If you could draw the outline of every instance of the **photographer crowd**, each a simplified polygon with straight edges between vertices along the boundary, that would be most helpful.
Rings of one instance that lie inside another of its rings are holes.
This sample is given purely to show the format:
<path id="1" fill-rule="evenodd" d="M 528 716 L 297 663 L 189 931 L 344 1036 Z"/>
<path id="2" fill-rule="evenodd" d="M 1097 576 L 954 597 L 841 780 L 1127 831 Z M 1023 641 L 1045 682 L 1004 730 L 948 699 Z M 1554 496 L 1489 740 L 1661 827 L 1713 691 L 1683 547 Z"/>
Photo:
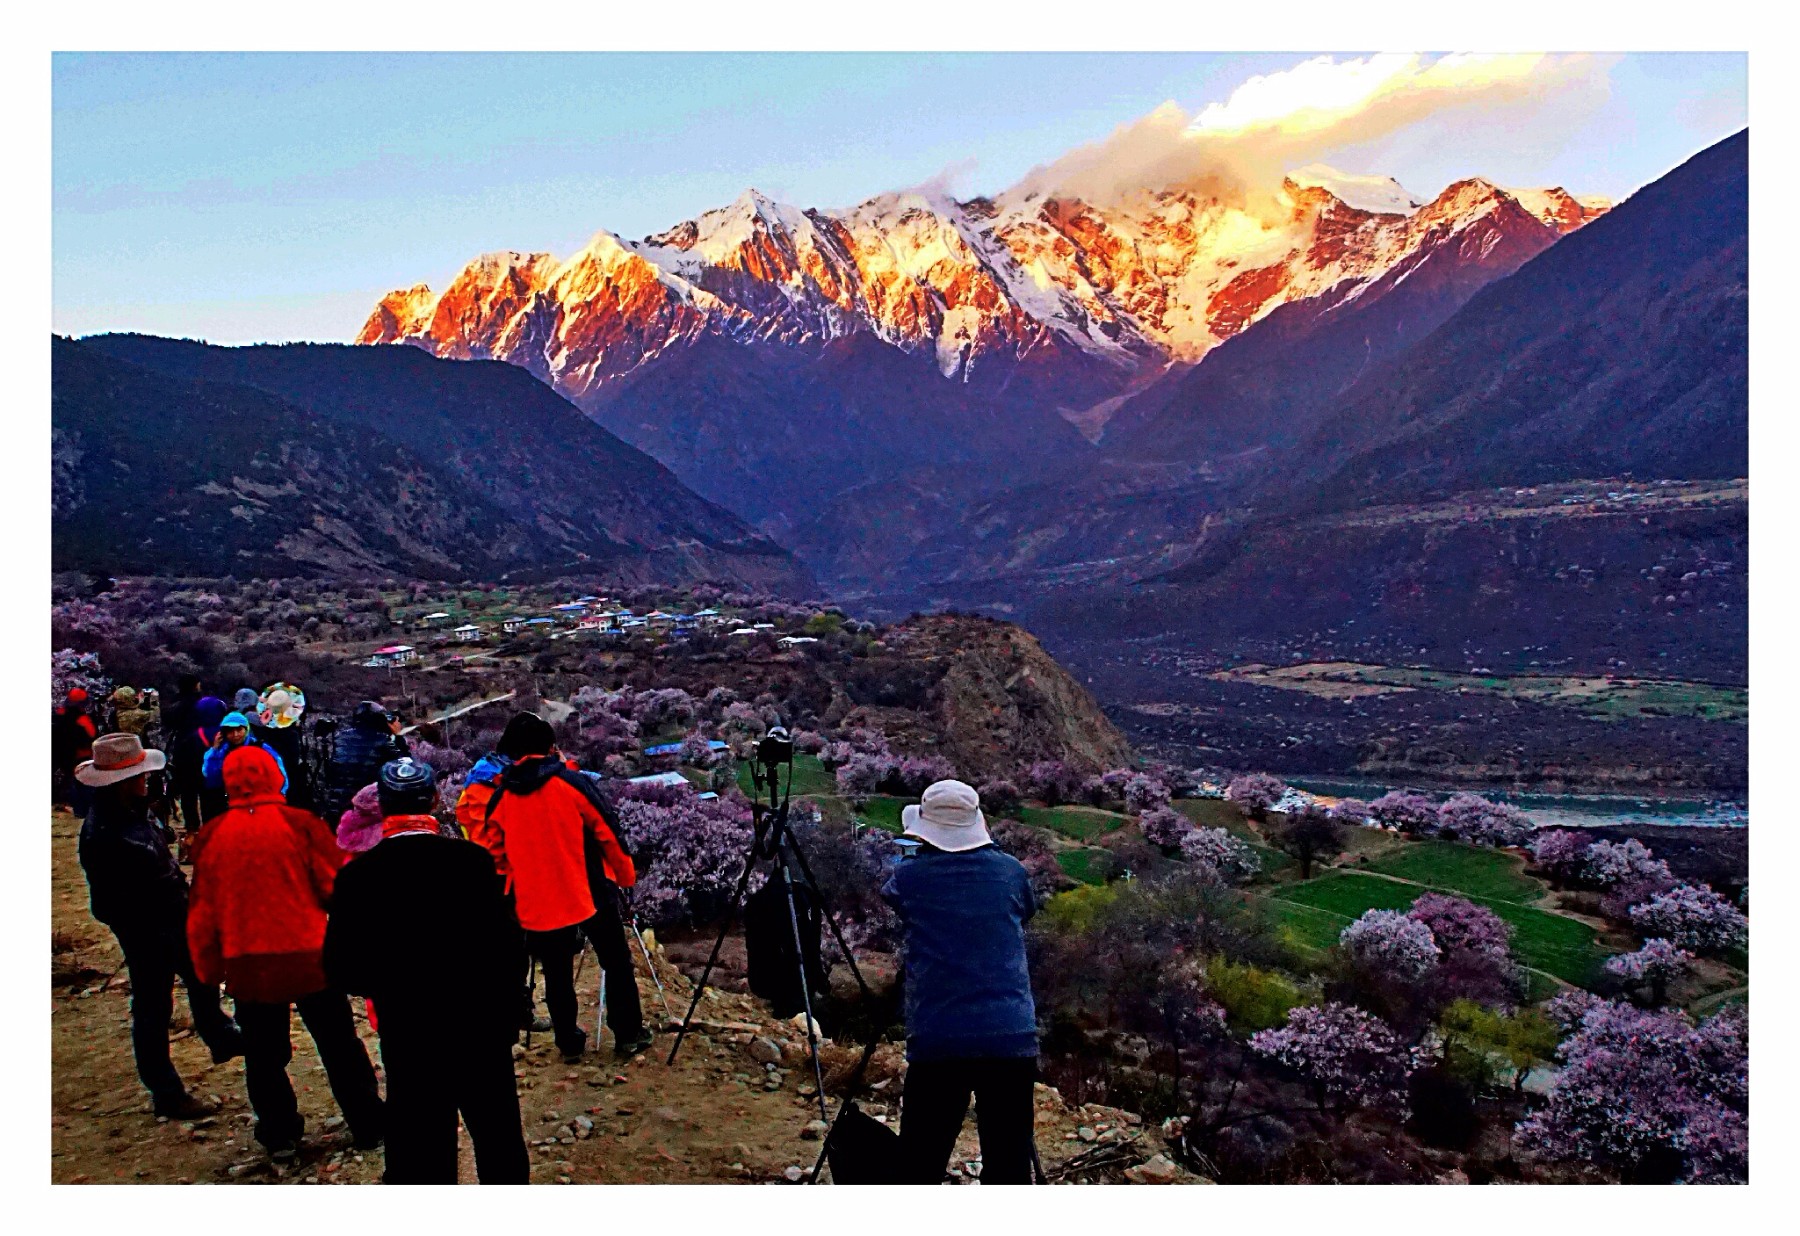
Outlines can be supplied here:
<path id="1" fill-rule="evenodd" d="M 99 733 L 84 692 L 72 690 L 53 718 L 55 788 L 84 819 L 78 845 L 94 916 L 116 935 L 130 979 L 133 1058 L 157 1116 L 191 1121 L 216 1109 L 189 1092 L 171 1061 L 168 1038 L 176 977 L 186 990 L 194 1028 L 217 1064 L 241 1056 L 256 1140 L 276 1163 L 295 1159 L 306 1129 L 288 1073 L 293 1013 L 309 1032 L 355 1148 L 384 1147 L 385 1183 L 456 1183 L 458 1119 L 472 1141 L 480 1183 L 528 1183 L 530 1173 L 512 1061 L 520 1033 L 549 1028 L 564 1061 L 578 1062 L 588 1050 L 574 983 L 576 957 L 591 944 L 604 973 L 606 1021 L 620 1059 L 649 1050 L 628 936 L 636 868 L 600 785 L 559 751 L 553 726 L 532 712 L 518 712 L 465 780 L 451 821 L 440 821 L 437 772 L 409 751 L 400 716 L 370 700 L 329 731 L 323 760 L 302 749 L 298 689 L 239 690 L 228 705 L 188 677 L 166 703 L 129 687 L 113 692 L 111 731 Z M 940 1183 L 973 1096 L 989 1184 L 1030 1181 L 1037 1036 L 1023 932 L 1037 905 L 1025 869 L 991 842 L 975 790 L 954 780 L 933 784 L 904 820 L 917 854 L 895 865 L 883 891 L 903 925 L 908 1067 L 899 1139 L 876 1178 L 909 1183 Z M 386 1093 L 357 1029 L 351 996 L 363 997 L 379 1043 Z M 535 1016 L 535 971 L 541 970 L 548 1025 Z"/>

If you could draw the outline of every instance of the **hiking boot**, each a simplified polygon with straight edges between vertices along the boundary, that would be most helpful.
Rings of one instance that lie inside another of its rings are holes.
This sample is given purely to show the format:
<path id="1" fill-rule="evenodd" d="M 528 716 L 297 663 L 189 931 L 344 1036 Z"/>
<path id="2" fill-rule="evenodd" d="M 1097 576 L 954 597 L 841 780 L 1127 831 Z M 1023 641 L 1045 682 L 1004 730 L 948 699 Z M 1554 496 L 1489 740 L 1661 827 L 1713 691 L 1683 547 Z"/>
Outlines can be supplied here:
<path id="1" fill-rule="evenodd" d="M 554 1028 L 554 1022 L 547 1016 L 539 1015 L 527 1019 L 523 1027 L 526 1032 L 535 1033 L 550 1033 Z"/>
<path id="2" fill-rule="evenodd" d="M 362 1151 L 368 1151 L 381 1147 L 385 1138 L 381 1130 L 366 1130 L 361 1133 L 353 1133 L 352 1140 L 352 1145 L 355 1150 Z"/>
<path id="3" fill-rule="evenodd" d="M 577 1031 L 577 1037 L 558 1044 L 564 1063 L 578 1063 L 585 1052 L 588 1039 L 585 1031 Z"/>
<path id="4" fill-rule="evenodd" d="M 300 1147 L 300 1136 L 297 1134 L 284 1140 L 265 1144 L 264 1148 L 270 1159 L 277 1164 L 290 1164 L 297 1159 Z"/>
<path id="5" fill-rule="evenodd" d="M 653 1032 L 645 1028 L 629 1039 L 615 1038 L 614 1056 L 619 1059 L 627 1059 L 646 1052 L 652 1046 L 654 1039 Z"/>
<path id="6" fill-rule="evenodd" d="M 155 1100 L 153 1108 L 155 1116 L 174 1120 L 193 1120 L 216 1114 L 219 1110 L 219 1104 L 183 1092 L 179 1095 Z"/>

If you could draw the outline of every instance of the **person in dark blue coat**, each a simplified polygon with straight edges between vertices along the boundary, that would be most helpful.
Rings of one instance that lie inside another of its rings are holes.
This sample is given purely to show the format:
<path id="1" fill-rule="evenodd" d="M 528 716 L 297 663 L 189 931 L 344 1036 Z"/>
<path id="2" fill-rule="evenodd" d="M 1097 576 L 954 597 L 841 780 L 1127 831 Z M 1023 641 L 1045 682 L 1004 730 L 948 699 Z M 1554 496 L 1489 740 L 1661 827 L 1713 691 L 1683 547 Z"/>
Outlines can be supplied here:
<path id="1" fill-rule="evenodd" d="M 922 843 L 914 856 L 897 862 L 882 892 L 902 920 L 908 1061 L 900 1133 L 901 1170 L 906 1183 L 934 1184 L 942 1182 L 972 1095 L 983 1154 L 983 1184 L 1030 1183 L 1038 1042 L 1023 930 L 1038 907 L 1025 867 L 992 844 L 975 790 L 960 781 L 940 781 L 927 788 L 920 804 L 904 809 L 904 833 Z"/>

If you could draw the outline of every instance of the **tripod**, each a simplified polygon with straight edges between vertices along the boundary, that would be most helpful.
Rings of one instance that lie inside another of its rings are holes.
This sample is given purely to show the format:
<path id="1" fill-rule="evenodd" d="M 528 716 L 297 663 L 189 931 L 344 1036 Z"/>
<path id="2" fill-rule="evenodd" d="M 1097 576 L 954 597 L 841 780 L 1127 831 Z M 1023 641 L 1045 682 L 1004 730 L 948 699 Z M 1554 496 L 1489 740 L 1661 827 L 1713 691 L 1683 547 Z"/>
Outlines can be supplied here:
<path id="1" fill-rule="evenodd" d="M 759 745 L 749 768 L 756 794 L 752 806 L 753 836 L 733 898 L 669 1054 L 668 1063 L 672 1065 L 692 1021 L 724 942 L 744 906 L 752 874 L 760 861 L 772 862 L 771 878 L 780 882 L 792 936 L 813 1067 L 820 1118 L 827 1119 L 824 1078 L 818 1048 L 817 1023 L 813 1015 L 813 995 L 795 899 L 795 870 L 797 866 L 800 884 L 815 900 L 856 980 L 865 1005 L 874 998 L 793 834 L 789 821 L 793 747 L 785 731 L 776 726 Z M 779 774 L 785 764 L 788 773 L 784 784 Z"/>

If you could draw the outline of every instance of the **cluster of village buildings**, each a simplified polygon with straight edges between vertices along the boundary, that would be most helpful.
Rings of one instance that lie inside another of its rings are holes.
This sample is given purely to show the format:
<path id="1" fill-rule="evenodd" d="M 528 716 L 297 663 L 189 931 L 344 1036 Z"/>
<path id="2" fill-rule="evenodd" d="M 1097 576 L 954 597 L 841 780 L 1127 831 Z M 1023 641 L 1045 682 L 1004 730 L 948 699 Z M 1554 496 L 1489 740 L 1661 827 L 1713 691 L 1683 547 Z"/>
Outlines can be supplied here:
<path id="1" fill-rule="evenodd" d="M 656 610 L 640 615 L 627 607 L 613 607 L 604 597 L 586 596 L 552 607 L 547 615 L 513 615 L 485 625 L 469 622 L 450 628 L 451 614 L 441 611 L 424 614 L 415 621 L 419 629 L 445 632 L 455 644 L 476 644 L 494 634 L 513 636 L 544 630 L 552 639 L 586 634 L 613 637 L 635 634 L 652 634 L 677 639 L 687 639 L 697 632 L 730 625 L 733 620 L 711 607 L 690 613 Z M 372 667 L 398 667 L 416 663 L 420 652 L 412 644 L 396 643 L 376 650 L 364 663 Z M 726 633 L 732 637 L 751 637 L 777 630 L 772 623 L 765 622 L 738 626 Z M 818 642 L 814 637 L 793 635 L 778 638 L 778 644 L 788 647 Z"/>

